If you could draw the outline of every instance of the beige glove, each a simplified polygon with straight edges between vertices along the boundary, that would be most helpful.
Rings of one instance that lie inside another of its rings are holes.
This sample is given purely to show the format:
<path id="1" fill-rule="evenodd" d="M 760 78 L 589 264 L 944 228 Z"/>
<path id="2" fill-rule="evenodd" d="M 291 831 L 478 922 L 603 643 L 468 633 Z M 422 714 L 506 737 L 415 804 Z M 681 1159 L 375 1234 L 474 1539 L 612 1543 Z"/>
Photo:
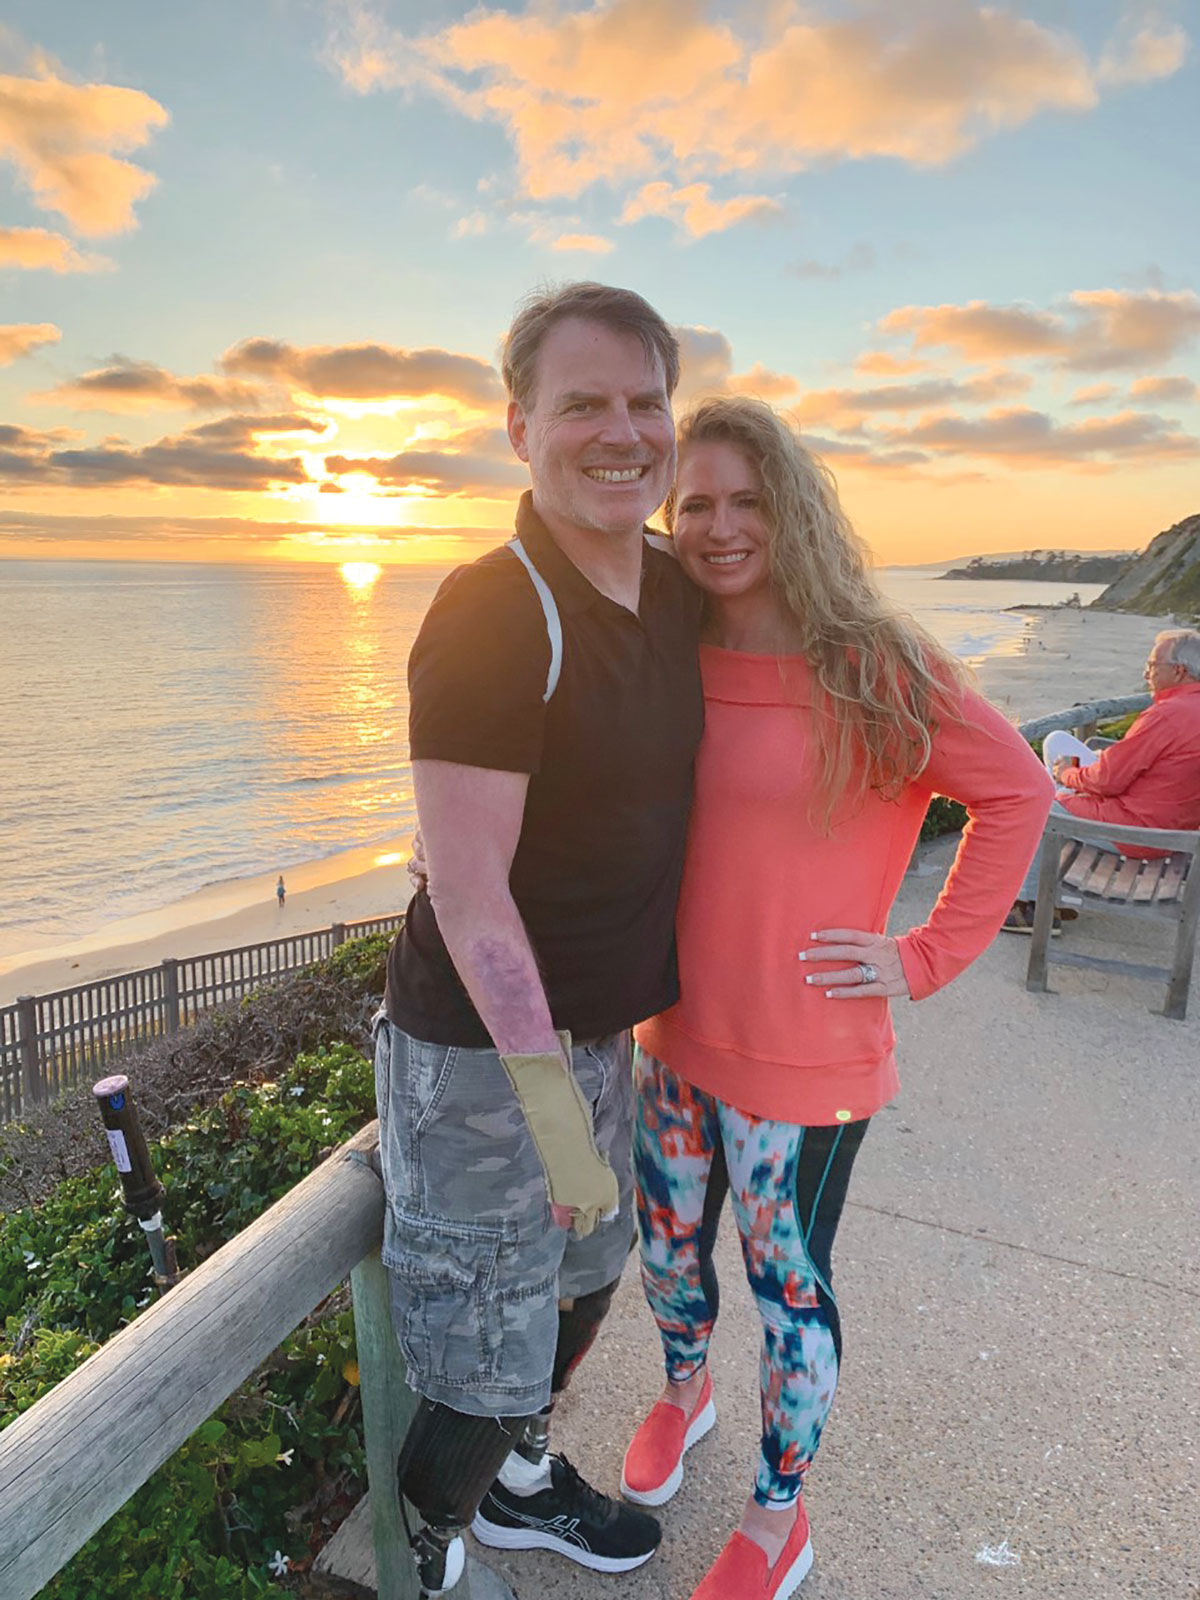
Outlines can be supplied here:
<path id="1" fill-rule="evenodd" d="M 620 1203 L 618 1181 L 608 1161 L 598 1153 L 593 1136 L 591 1113 L 571 1069 L 571 1034 L 558 1032 L 564 1055 L 553 1052 L 524 1055 L 500 1056 L 520 1103 L 545 1170 L 551 1202 L 573 1212 L 573 1232 L 582 1238 L 592 1232 L 599 1221 L 616 1214 Z"/>

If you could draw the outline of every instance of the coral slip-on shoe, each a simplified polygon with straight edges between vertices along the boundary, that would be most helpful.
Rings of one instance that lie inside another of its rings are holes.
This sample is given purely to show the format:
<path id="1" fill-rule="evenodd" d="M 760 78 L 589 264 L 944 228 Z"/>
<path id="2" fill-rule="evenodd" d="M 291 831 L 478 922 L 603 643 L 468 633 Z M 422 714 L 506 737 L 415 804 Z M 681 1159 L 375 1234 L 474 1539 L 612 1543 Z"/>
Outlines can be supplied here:
<path id="1" fill-rule="evenodd" d="M 768 1567 L 767 1555 L 759 1545 L 738 1530 L 734 1533 L 692 1596 L 690 1600 L 788 1600 L 812 1567 L 813 1553 L 807 1517 L 802 1499 L 799 1504 L 796 1521 L 778 1561 L 773 1568 Z"/>
<path id="2" fill-rule="evenodd" d="M 677 1492 L 683 1480 L 683 1455 L 714 1426 L 716 1418 L 710 1375 L 706 1371 L 704 1384 L 691 1415 L 669 1401 L 659 1400 L 637 1431 L 625 1454 L 620 1490 L 628 1500 L 654 1507 L 664 1504 Z"/>

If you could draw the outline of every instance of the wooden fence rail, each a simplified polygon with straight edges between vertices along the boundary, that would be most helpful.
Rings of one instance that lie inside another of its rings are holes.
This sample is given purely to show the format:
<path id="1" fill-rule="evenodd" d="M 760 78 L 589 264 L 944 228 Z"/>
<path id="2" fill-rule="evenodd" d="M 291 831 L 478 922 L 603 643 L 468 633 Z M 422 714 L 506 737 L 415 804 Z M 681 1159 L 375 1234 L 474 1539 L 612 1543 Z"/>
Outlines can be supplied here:
<path id="1" fill-rule="evenodd" d="M 1018 731 L 1030 742 L 1055 730 L 1073 731 L 1080 737 L 1091 737 L 1099 723 L 1144 710 L 1152 701 L 1149 693 L 1137 694 L 1083 703 L 1020 724 Z"/>
<path id="2" fill-rule="evenodd" d="M 278 939 L 183 959 L 168 958 L 156 966 L 38 996 L 23 996 L 0 1010 L 0 1121 L 16 1121 L 27 1107 L 51 1099 L 94 1075 L 137 1043 L 190 1026 L 211 1007 L 240 997 L 266 982 L 295 972 L 330 953 L 345 940 L 393 930 L 404 918 L 396 915 L 343 923 Z"/>
<path id="3" fill-rule="evenodd" d="M 419 1592 L 401 1529 L 394 1462 L 416 1400 L 404 1386 L 402 1359 L 391 1328 L 386 1275 L 379 1261 L 384 1205 L 382 1185 L 373 1166 L 379 1126 L 372 1122 L 245 1230 L 214 1254 L 0 1433 L 0 1594 L 7 1600 L 31 1600 L 89 1539 L 349 1272 L 353 1291 L 379 1600 L 414 1600 Z"/>

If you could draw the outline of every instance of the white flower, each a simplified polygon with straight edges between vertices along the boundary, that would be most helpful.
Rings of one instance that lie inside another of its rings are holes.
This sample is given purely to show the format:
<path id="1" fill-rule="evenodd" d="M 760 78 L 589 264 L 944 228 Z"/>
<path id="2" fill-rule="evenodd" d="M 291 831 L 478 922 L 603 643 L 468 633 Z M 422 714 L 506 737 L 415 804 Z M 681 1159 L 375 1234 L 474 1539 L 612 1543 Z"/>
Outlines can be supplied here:
<path id="1" fill-rule="evenodd" d="M 276 1458 L 277 1462 L 281 1462 L 286 1466 L 290 1467 L 292 1463 L 294 1455 L 294 1446 L 278 1454 Z"/>
<path id="2" fill-rule="evenodd" d="M 304 1085 L 293 1085 L 290 1089 L 290 1095 L 293 1097 L 300 1097 L 304 1094 L 305 1090 Z"/>
<path id="3" fill-rule="evenodd" d="M 277 1579 L 286 1576 L 290 1570 L 290 1560 L 277 1549 L 272 1559 L 268 1563 L 268 1568 Z"/>

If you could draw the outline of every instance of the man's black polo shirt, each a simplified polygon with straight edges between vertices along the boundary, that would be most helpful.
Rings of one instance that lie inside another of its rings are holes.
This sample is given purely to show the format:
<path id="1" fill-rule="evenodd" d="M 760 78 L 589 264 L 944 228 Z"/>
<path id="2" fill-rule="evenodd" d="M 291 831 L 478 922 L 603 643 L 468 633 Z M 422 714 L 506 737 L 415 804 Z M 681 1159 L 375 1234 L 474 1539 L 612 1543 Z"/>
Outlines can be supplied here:
<path id="1" fill-rule="evenodd" d="M 425 618 L 409 659 L 411 756 L 530 774 L 524 818 L 509 881 L 541 969 L 554 1023 L 581 1040 L 618 1031 L 671 1005 L 678 997 L 674 928 L 696 749 L 704 721 L 698 662 L 699 597 L 669 553 L 646 546 L 638 616 L 599 592 L 555 544 L 525 494 L 516 515 L 519 538 L 555 596 L 564 633 L 560 681 L 549 705 L 542 704 L 551 654 L 546 619 L 529 574 L 514 553 L 502 547 L 447 577 Z M 390 1019 L 414 1037 L 446 1045 L 486 1047 L 492 1042 L 450 961 L 427 894 L 416 895 L 389 955 L 386 1009 Z"/>

